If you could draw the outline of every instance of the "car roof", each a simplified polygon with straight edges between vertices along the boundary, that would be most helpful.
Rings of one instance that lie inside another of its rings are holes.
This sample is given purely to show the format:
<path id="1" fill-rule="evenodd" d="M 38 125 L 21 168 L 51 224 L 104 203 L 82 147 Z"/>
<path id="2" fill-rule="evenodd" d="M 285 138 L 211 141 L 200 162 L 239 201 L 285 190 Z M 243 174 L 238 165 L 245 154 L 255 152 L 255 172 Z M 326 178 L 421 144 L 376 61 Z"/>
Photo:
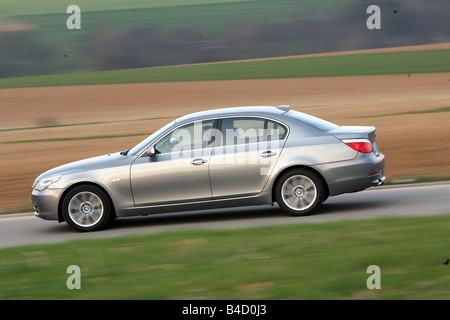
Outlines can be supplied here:
<path id="1" fill-rule="evenodd" d="M 241 107 L 222 108 L 203 111 L 192 113 L 181 117 L 175 120 L 179 123 L 200 119 L 233 116 L 274 116 L 276 117 L 281 115 L 289 110 L 289 106 L 280 106 L 276 107 L 272 106 L 245 106 Z"/>

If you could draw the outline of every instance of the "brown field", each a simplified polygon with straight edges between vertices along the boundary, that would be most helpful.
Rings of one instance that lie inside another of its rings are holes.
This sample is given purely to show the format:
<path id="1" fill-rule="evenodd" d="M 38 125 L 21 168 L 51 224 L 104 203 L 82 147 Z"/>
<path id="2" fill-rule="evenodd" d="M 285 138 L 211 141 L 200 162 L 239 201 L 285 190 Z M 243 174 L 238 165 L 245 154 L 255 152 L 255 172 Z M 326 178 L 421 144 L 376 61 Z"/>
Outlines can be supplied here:
<path id="1" fill-rule="evenodd" d="M 0 90 L 0 129 L 116 121 L 111 123 L 10 131 L 0 131 L 1 156 L 0 165 L 3 180 L 0 186 L 0 211 L 28 209 L 30 188 L 35 178 L 44 171 L 63 163 L 130 148 L 146 136 L 49 142 L 5 143 L 9 141 L 151 133 L 175 117 L 191 112 L 214 108 L 253 105 L 270 105 L 289 104 L 293 108 L 342 125 L 372 125 L 377 127 L 379 146 L 387 158 L 387 179 L 394 179 L 421 176 L 450 176 L 450 112 L 395 115 L 390 114 L 450 107 L 450 73 L 433 74 L 318 78 L 298 79 L 217 81 L 207 82 L 161 83 L 34 88 Z M 138 120 L 157 117 L 168 117 L 164 119 Z"/>

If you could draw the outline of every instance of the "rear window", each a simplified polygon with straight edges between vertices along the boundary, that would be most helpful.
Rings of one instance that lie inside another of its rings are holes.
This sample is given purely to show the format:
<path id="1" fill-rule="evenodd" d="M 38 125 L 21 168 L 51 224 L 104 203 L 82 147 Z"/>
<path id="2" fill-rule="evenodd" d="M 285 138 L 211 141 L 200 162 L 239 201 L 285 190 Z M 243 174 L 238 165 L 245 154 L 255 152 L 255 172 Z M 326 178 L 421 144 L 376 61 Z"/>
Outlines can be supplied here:
<path id="1" fill-rule="evenodd" d="M 299 120 L 312 126 L 318 129 L 323 131 L 327 131 L 335 129 L 339 127 L 339 126 L 335 124 L 325 120 L 300 112 L 292 110 L 285 114 L 287 115 L 298 120 Z"/>

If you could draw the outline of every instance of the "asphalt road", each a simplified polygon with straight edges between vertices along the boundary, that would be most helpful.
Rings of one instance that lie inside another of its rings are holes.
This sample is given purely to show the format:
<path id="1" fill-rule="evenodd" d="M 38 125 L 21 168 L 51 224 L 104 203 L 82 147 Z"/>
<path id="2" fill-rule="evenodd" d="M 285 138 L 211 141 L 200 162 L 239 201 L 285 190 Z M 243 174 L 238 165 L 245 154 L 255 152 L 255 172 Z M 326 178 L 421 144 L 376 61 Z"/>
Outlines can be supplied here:
<path id="1" fill-rule="evenodd" d="M 413 184 L 405 186 L 387 186 L 372 188 L 362 192 L 331 197 L 324 203 L 317 214 L 304 217 L 294 217 L 284 214 L 277 205 L 241 208 L 222 209 L 179 213 L 161 214 L 143 217 L 119 218 L 108 229 L 96 232 L 86 233 L 80 233 L 73 230 L 65 223 L 59 223 L 55 221 L 45 221 L 35 217 L 30 213 L 6 215 L 0 216 L 0 248 L 34 244 L 53 243 L 79 239 L 112 237 L 126 234 L 155 233 L 173 230 L 201 228 L 234 228 L 291 223 L 315 223 L 348 219 L 356 219 L 384 217 L 430 215 L 441 214 L 450 214 L 450 182 L 444 183 Z"/>

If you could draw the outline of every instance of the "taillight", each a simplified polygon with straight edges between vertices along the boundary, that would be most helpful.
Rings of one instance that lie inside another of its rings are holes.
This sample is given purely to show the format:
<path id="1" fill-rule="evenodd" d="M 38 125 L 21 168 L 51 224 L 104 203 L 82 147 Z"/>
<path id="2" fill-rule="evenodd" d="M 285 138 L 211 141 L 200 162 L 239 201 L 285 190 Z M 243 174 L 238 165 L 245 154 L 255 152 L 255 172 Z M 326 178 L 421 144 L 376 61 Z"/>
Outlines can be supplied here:
<path id="1" fill-rule="evenodd" d="M 369 139 L 345 139 L 347 140 L 342 140 L 345 144 L 357 151 L 363 153 L 369 153 L 373 151 L 372 144 Z"/>

